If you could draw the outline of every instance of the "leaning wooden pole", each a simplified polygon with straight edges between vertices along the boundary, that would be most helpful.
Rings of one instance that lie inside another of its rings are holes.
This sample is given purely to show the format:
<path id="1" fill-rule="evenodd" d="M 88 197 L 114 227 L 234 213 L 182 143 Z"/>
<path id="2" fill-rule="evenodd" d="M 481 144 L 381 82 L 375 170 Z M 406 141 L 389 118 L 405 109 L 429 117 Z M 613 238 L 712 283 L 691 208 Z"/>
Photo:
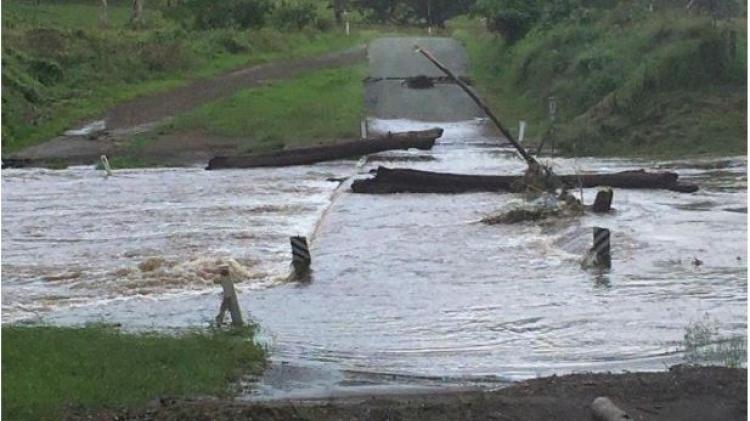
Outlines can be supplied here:
<path id="1" fill-rule="evenodd" d="M 441 63 L 428 51 L 415 44 L 415 50 L 423 55 L 448 76 L 471 97 L 474 101 L 493 122 L 507 139 L 516 149 L 525 160 L 530 167 L 541 167 L 538 163 L 516 140 L 489 108 L 469 87 L 469 86 L 458 77 L 449 69 L 445 65 Z"/>

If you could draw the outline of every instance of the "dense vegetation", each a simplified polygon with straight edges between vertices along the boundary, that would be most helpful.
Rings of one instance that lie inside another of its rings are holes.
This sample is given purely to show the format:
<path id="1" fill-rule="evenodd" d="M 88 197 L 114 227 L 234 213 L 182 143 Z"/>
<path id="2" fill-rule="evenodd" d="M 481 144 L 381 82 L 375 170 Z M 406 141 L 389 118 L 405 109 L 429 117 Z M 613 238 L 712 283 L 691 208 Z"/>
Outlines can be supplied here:
<path id="1" fill-rule="evenodd" d="M 225 396 L 230 392 L 229 384 L 243 374 L 259 372 L 265 364 L 264 351 L 252 341 L 253 330 L 237 330 L 226 332 L 207 332 L 195 331 L 175 336 L 144 334 L 128 334 L 104 327 L 70 328 L 4 326 L 2 330 L 2 418 L 10 420 L 63 420 L 66 411 L 88 411 L 103 408 L 136 407 L 156 398 L 201 395 Z"/>
<path id="2" fill-rule="evenodd" d="M 58 135 L 78 121 L 101 113 L 116 103 L 135 96 L 167 89 L 183 84 L 191 78 L 210 76 L 236 67 L 283 58 L 319 54 L 329 50 L 342 49 L 362 42 L 362 33 L 349 37 L 333 25 L 334 18 L 323 2 L 272 2 L 256 0 L 146 2 L 140 25 L 133 25 L 128 0 L 110 0 L 106 12 L 97 2 L 12 0 L 3 3 L 2 26 L 3 31 L 2 70 L 2 142 L 4 154 Z M 251 4 L 262 5 L 253 13 L 243 8 Z"/>
<path id="3" fill-rule="evenodd" d="M 528 9 L 534 2 L 503 0 L 480 0 L 478 4 L 486 13 L 485 24 L 493 31 L 488 31 L 475 21 L 457 20 L 455 35 L 469 47 L 479 88 L 507 121 L 528 120 L 531 124 L 529 132 L 536 140 L 554 141 L 562 152 L 580 154 L 636 154 L 665 155 L 713 153 L 744 153 L 746 149 L 746 60 L 747 44 L 744 11 L 738 7 L 710 7 L 715 3 L 695 0 L 687 10 L 683 1 L 565 1 L 535 2 L 545 7 Z M 516 4 L 518 9 L 505 9 L 497 15 L 488 7 L 491 3 Z M 549 120 L 548 97 L 556 98 L 557 112 L 555 125 Z"/>

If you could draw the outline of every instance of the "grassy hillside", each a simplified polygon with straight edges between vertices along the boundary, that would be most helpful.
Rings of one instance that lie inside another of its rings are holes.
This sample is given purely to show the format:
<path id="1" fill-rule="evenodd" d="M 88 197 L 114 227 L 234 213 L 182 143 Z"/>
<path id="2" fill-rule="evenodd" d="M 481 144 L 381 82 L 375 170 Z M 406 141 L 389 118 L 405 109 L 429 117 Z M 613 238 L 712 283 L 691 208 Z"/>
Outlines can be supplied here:
<path id="1" fill-rule="evenodd" d="M 334 28 L 328 16 L 319 15 L 313 22 L 301 29 L 274 24 L 274 16 L 268 17 L 268 23 L 254 29 L 240 29 L 231 27 L 200 30 L 189 27 L 178 20 L 166 18 L 157 1 L 145 3 L 155 5 L 144 13 L 145 27 L 135 31 L 129 24 L 129 2 L 110 0 L 109 23 L 105 28 L 100 21 L 101 9 L 96 2 L 75 2 L 10 0 L 3 3 L 2 23 L 3 39 L 2 62 L 3 107 L 2 142 L 4 154 L 54 137 L 83 119 L 96 116 L 118 102 L 143 94 L 171 88 L 185 83 L 192 78 L 209 76 L 237 67 L 285 58 L 319 54 L 326 51 L 342 49 L 355 45 L 372 35 L 372 31 L 356 31 L 354 36 L 346 37 L 340 29 Z"/>
<path id="2" fill-rule="evenodd" d="M 558 22 L 540 22 L 515 44 L 508 44 L 498 35 L 488 32 L 475 21 L 454 22 L 454 35 L 466 44 L 473 62 L 478 88 L 511 127 L 521 118 L 530 122 L 529 134 L 537 141 L 546 138 L 555 139 L 560 152 L 581 155 L 635 155 L 678 156 L 710 153 L 727 154 L 746 152 L 746 61 L 747 43 L 744 19 L 714 23 L 709 17 L 689 14 L 682 9 L 672 8 L 650 11 L 634 2 L 612 8 L 586 9 Z M 556 97 L 558 112 L 557 130 L 552 134 L 548 111 L 549 96 Z"/>

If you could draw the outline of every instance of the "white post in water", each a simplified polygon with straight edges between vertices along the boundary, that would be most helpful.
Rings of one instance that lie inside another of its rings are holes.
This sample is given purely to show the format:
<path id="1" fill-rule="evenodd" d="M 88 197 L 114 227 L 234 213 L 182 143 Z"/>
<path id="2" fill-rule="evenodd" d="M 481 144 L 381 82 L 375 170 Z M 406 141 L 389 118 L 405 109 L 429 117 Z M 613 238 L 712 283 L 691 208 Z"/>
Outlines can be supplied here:
<path id="1" fill-rule="evenodd" d="M 222 267 L 220 270 L 220 278 L 217 282 L 221 284 L 223 292 L 223 297 L 219 313 L 216 318 L 217 325 L 223 324 L 226 311 L 229 310 L 232 320 L 232 325 L 236 327 L 240 327 L 244 325 L 240 308 L 233 281 L 230 277 L 230 273 L 228 267 Z"/>
<path id="2" fill-rule="evenodd" d="M 367 122 L 366 117 L 365 117 L 361 119 L 361 139 L 367 139 Z"/>
<path id="3" fill-rule="evenodd" d="M 550 136 L 552 139 L 552 152 L 554 153 L 556 150 L 556 128 L 557 116 L 558 110 L 556 97 L 550 96 L 548 99 L 548 107 L 549 117 L 551 124 L 550 132 Z M 541 151 L 541 147 L 538 152 L 539 154 Z"/>
<path id="4" fill-rule="evenodd" d="M 520 122 L 519 120 L 519 134 L 518 139 L 519 143 L 523 142 L 525 134 L 525 130 L 527 125 L 526 121 L 521 120 Z"/>
<path id="5" fill-rule="evenodd" d="M 102 154 L 100 158 L 101 161 L 104 169 L 106 173 L 105 177 L 108 177 L 112 175 L 110 164 L 106 155 Z"/>

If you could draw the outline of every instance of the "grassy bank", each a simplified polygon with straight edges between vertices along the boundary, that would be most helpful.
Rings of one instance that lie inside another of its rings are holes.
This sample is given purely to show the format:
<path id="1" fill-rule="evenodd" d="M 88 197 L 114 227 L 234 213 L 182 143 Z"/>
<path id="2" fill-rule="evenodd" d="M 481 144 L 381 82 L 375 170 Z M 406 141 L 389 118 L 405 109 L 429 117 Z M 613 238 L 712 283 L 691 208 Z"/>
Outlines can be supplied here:
<path id="1" fill-rule="evenodd" d="M 746 58 L 747 44 L 744 19 L 714 23 L 709 17 L 687 14 L 681 7 L 651 11 L 632 1 L 613 8 L 590 8 L 558 22 L 540 22 L 516 43 L 509 44 L 498 35 L 488 32 L 475 21 L 461 20 L 454 22 L 454 35 L 466 45 L 472 60 L 473 72 L 479 90 L 511 127 L 522 119 L 530 122 L 528 133 L 535 142 L 554 138 L 561 153 L 584 155 L 627 155 L 678 156 L 705 154 L 733 154 L 746 152 Z M 550 95 L 556 97 L 558 108 L 558 128 L 552 135 L 547 106 Z"/>
<path id="2" fill-rule="evenodd" d="M 234 138 L 241 143 L 238 147 L 245 152 L 256 152 L 311 145 L 343 139 L 350 139 L 359 137 L 360 123 L 363 113 L 363 98 L 362 79 L 365 74 L 364 65 L 316 72 L 261 88 L 246 89 L 229 98 L 210 103 L 177 118 L 167 129 L 171 131 L 202 130 L 210 135 Z"/>
<path id="3" fill-rule="evenodd" d="M 10 420 L 55 420 L 63 418 L 64 411 L 94 410 L 106 408 L 136 407 L 156 398 L 198 395 L 226 396 L 231 382 L 243 373 L 258 372 L 264 366 L 264 354 L 261 348 L 253 342 L 251 331 L 219 332 L 196 331 L 178 336 L 167 336 L 151 334 L 128 334 L 101 327 L 74 328 L 6 326 L 2 328 L 2 418 Z"/>
<path id="4" fill-rule="evenodd" d="M 360 30 L 348 37 L 324 20 L 299 30 L 276 29 L 272 24 L 249 30 L 226 28 L 202 30 L 186 28 L 178 22 L 165 18 L 158 7 L 145 10 L 145 28 L 136 31 L 127 24 L 129 17 L 129 2 L 110 1 L 108 27 L 99 25 L 101 9 L 93 3 L 34 1 L 15 0 L 3 4 L 2 28 L 3 32 L 2 70 L 3 102 L 2 142 L 4 154 L 44 141 L 75 125 L 78 121 L 99 115 L 116 103 L 147 93 L 152 93 L 182 85 L 197 77 L 207 77 L 238 67 L 287 58 L 309 56 L 354 46 L 373 36 L 376 31 Z"/>

